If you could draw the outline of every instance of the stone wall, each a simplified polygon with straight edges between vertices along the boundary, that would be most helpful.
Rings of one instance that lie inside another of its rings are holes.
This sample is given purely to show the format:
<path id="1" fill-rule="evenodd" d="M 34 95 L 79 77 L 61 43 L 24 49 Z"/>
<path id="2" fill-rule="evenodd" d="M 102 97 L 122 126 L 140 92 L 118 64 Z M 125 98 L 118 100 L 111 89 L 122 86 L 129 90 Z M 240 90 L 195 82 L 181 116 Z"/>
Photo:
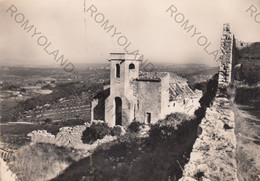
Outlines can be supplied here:
<path id="1" fill-rule="evenodd" d="M 88 144 L 84 144 L 81 139 L 83 131 L 85 130 L 88 125 L 80 125 L 82 126 L 69 127 L 65 127 L 61 128 L 56 136 L 53 135 L 45 130 L 32 131 L 32 132 L 27 135 L 32 138 L 31 139 L 31 144 L 40 143 L 47 143 L 54 144 L 61 147 L 70 147 L 75 149 L 82 150 L 83 154 L 83 156 L 88 156 L 89 152 L 94 150 L 98 145 L 115 140 L 117 138 L 113 136 L 105 136 L 103 139 L 95 141 L 94 143 L 90 145 Z"/>
<path id="2" fill-rule="evenodd" d="M 200 125 L 201 131 L 202 129 L 201 135 L 197 138 L 192 151 L 189 162 L 185 166 L 182 179 L 179 180 L 184 181 L 192 178 L 196 180 L 202 179 L 207 180 L 219 180 L 223 181 L 228 180 L 237 180 L 237 169 L 235 157 L 236 143 L 235 135 L 234 130 L 235 125 L 234 120 L 234 114 L 230 108 L 230 103 L 228 99 L 224 98 L 216 98 L 216 99 L 212 107 L 207 109 L 206 116 L 202 121 Z"/>
<path id="3" fill-rule="evenodd" d="M 219 81 L 218 83 L 220 92 L 221 91 L 233 81 L 233 77 L 232 70 L 234 62 L 233 58 L 233 54 L 234 46 L 233 48 L 234 42 L 234 35 L 231 33 L 230 26 L 229 24 L 224 24 L 223 28 L 223 32 L 222 34 L 220 50 L 221 50 L 220 55 L 219 77 Z"/>
<path id="4" fill-rule="evenodd" d="M 240 81 L 244 80 L 248 83 L 255 83 L 260 81 L 260 42 L 244 42 L 236 39 L 233 33 L 231 32 L 229 24 L 224 24 L 222 36 L 221 40 L 220 53 L 219 82 L 219 90 L 221 91 L 223 87 L 225 87 L 236 80 Z"/>

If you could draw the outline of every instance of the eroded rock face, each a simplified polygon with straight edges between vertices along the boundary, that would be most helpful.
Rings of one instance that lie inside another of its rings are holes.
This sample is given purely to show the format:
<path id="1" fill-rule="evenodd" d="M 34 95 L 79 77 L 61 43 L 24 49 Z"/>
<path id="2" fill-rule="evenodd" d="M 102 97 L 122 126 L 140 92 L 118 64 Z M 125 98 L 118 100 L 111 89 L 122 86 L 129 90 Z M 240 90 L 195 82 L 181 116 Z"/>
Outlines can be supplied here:
<path id="1" fill-rule="evenodd" d="M 199 179 L 208 180 L 237 180 L 237 169 L 235 157 L 236 142 L 234 130 L 234 114 L 230 108 L 229 100 L 225 98 L 216 98 L 216 99 L 212 107 L 207 109 L 205 118 L 202 121 L 200 125 L 202 131 L 201 134 L 193 146 L 193 149 L 190 157 L 190 161 L 185 166 L 182 179 L 189 177 L 191 177 L 197 180 Z"/>

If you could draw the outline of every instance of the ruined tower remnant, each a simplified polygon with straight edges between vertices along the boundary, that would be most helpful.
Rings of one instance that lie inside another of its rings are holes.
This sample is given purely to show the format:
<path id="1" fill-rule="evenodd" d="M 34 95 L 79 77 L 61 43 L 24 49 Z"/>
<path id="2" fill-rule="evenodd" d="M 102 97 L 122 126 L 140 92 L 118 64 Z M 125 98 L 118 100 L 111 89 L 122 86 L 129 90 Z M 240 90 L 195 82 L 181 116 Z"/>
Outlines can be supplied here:
<path id="1" fill-rule="evenodd" d="M 224 92 L 228 85 L 233 83 L 237 84 L 255 84 L 260 81 L 260 42 L 244 42 L 236 39 L 234 34 L 231 32 L 229 24 L 223 24 L 223 31 L 221 40 L 220 53 L 219 79 L 218 84 L 220 94 Z"/>
<path id="2" fill-rule="evenodd" d="M 219 83 L 219 89 L 222 90 L 226 88 L 232 81 L 233 83 L 233 73 L 232 69 L 234 61 L 233 58 L 233 49 L 234 35 L 231 33 L 229 24 L 224 24 L 223 28 L 223 32 L 221 40 L 220 53 L 220 59 L 219 76 L 219 80 L 218 85 Z"/>

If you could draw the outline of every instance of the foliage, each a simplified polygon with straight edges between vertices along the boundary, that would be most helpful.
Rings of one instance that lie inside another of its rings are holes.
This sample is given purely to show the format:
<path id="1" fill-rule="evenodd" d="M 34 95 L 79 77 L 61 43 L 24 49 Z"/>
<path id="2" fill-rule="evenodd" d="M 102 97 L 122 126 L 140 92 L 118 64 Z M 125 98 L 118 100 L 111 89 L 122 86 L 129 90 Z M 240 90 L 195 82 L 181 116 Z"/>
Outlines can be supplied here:
<path id="1" fill-rule="evenodd" d="M 43 89 L 46 90 L 44 89 L 51 90 L 52 90 L 52 86 L 49 84 L 45 85 L 40 88 Z"/>
<path id="2" fill-rule="evenodd" d="M 141 123 L 137 121 L 134 121 L 129 125 L 128 130 L 130 130 L 130 132 L 132 132 L 136 133 L 140 131 L 142 129 L 140 127 L 144 125 L 144 123 Z"/>
<path id="3" fill-rule="evenodd" d="M 102 122 L 103 123 L 92 123 L 92 125 L 84 130 L 82 134 L 82 139 L 83 143 L 91 144 L 97 140 L 97 139 L 101 139 L 105 137 L 105 136 L 110 134 L 111 133 L 111 129 L 107 124 Z"/>
<path id="4" fill-rule="evenodd" d="M 182 169 L 187 162 L 195 140 L 197 135 L 197 129 L 193 129 L 199 124 L 199 121 L 187 121 L 186 123 L 181 125 L 177 130 L 171 129 L 172 134 L 164 137 L 157 136 L 155 137 L 149 136 L 148 138 L 128 137 L 128 134 L 134 135 L 135 134 L 128 133 L 117 140 L 113 143 L 109 143 L 110 147 L 103 149 L 99 148 L 93 153 L 90 162 L 90 158 L 85 158 L 74 164 L 73 164 L 54 180 L 82 180 L 85 175 L 90 181 L 97 180 L 105 180 L 105 178 L 109 178 L 112 180 L 178 180 L 182 175 Z"/>
<path id="5" fill-rule="evenodd" d="M 165 119 L 161 120 L 160 120 L 155 124 L 157 124 L 161 127 L 164 126 L 168 126 L 172 127 L 176 130 L 177 130 L 177 126 L 181 124 L 183 122 L 190 119 L 189 115 L 182 113 L 176 112 L 178 113 L 173 113 L 166 116 Z"/>
<path id="6" fill-rule="evenodd" d="M 20 85 L 16 84 L 9 84 L 8 82 L 4 82 L 3 85 L 2 90 L 6 90 L 17 91 L 20 87 Z"/>
<path id="7" fill-rule="evenodd" d="M 48 118 L 47 118 L 42 121 L 46 124 L 53 122 L 52 121 L 52 119 Z"/>
<path id="8" fill-rule="evenodd" d="M 112 136 L 120 136 L 122 134 L 122 130 L 123 128 L 119 126 L 116 126 L 112 128 L 111 133 Z"/>
<path id="9" fill-rule="evenodd" d="M 155 124 L 151 126 L 150 134 L 150 138 L 151 137 L 155 139 L 160 138 L 160 139 L 164 139 L 168 136 L 173 135 L 171 134 L 175 131 L 173 130 L 178 130 L 178 128 L 182 123 L 191 119 L 189 116 L 183 113 L 173 113 L 171 114 L 166 116 L 166 118 L 162 120 L 160 120 Z"/>
<path id="10" fill-rule="evenodd" d="M 208 81 L 204 81 L 204 82 L 195 83 L 195 84 L 190 86 L 190 87 L 192 90 L 199 89 L 197 90 L 202 90 L 203 93 L 205 93 L 207 88 L 207 85 Z"/>
<path id="11" fill-rule="evenodd" d="M 218 74 L 215 74 L 208 82 L 206 91 L 203 95 L 203 97 L 199 100 L 201 101 L 199 101 L 202 107 L 209 107 L 213 102 L 214 98 L 215 98 L 218 87 Z"/>
<path id="12" fill-rule="evenodd" d="M 25 88 L 21 88 L 20 91 L 25 93 L 26 91 L 26 89 Z"/>

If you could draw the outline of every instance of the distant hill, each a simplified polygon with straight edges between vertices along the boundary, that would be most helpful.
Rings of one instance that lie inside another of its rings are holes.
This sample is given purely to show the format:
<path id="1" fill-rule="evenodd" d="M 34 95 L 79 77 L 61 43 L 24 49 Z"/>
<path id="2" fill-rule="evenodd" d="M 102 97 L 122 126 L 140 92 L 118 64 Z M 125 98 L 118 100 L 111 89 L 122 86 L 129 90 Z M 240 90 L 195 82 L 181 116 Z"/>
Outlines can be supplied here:
<path id="1" fill-rule="evenodd" d="M 193 84 L 206 81 L 210 79 L 212 76 L 218 72 L 218 67 L 210 67 L 206 65 L 202 64 L 160 64 L 156 64 L 154 65 L 155 69 L 154 71 L 172 72 L 181 76 L 187 79 L 189 83 L 189 84 Z"/>

